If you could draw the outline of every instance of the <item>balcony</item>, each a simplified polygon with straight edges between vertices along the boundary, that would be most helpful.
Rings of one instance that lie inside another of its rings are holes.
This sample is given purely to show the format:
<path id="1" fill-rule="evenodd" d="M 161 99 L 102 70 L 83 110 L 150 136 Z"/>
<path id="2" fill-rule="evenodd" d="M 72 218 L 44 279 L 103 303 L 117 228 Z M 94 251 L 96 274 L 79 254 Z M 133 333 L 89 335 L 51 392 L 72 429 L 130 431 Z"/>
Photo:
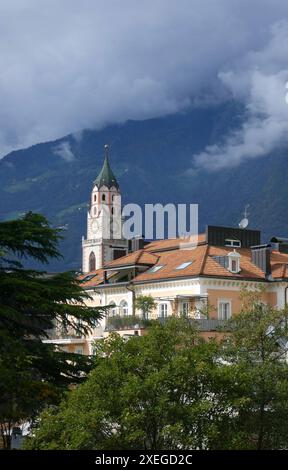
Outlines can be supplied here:
<path id="1" fill-rule="evenodd" d="M 226 320 L 212 319 L 196 319 L 198 320 L 194 320 L 197 324 L 200 331 L 218 331 L 224 329 L 222 330 L 228 331 L 229 329 L 227 326 L 227 322 Z"/>
<path id="2" fill-rule="evenodd" d="M 220 331 L 220 330 L 229 331 L 229 327 L 227 325 L 227 321 L 225 320 L 213 319 L 200 319 L 188 318 L 191 323 L 195 323 L 199 330 L 199 331 L 203 332 Z M 159 316 L 158 321 L 163 324 L 173 317 L 169 316 L 170 317 L 160 317 Z"/>
<path id="3" fill-rule="evenodd" d="M 129 330 L 145 329 L 153 324 L 153 322 L 158 321 L 162 324 L 165 324 L 169 319 L 174 318 L 172 316 L 164 317 L 160 317 L 156 320 L 152 320 L 144 319 L 138 316 L 124 316 L 116 315 L 114 316 L 107 317 L 105 331 L 107 332 Z M 227 331 L 230 329 L 226 326 L 228 321 L 216 319 L 198 319 L 190 318 L 189 320 L 195 324 L 201 332 L 221 331 L 222 330 Z"/>
<path id="4" fill-rule="evenodd" d="M 48 338 L 43 340 L 43 343 L 50 344 L 66 345 L 69 344 L 81 344 L 85 343 L 85 339 L 82 335 L 77 333 L 75 330 L 71 329 L 67 330 L 68 329 L 63 329 L 53 328 L 55 329 L 47 330 L 48 336 Z"/>
<path id="5" fill-rule="evenodd" d="M 141 317 L 137 316 L 124 316 L 116 315 L 107 317 L 106 322 L 105 330 L 106 332 L 126 330 L 131 330 L 144 329 L 150 325 L 151 325 L 151 321 L 146 319 L 142 319 Z"/>

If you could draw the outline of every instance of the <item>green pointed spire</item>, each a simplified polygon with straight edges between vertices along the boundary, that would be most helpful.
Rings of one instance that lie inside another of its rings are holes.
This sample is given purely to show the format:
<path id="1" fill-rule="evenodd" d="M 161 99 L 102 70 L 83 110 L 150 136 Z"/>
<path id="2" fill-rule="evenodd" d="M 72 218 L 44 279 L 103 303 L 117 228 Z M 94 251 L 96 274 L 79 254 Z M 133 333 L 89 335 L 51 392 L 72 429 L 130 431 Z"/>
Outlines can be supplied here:
<path id="1" fill-rule="evenodd" d="M 110 166 L 108 155 L 109 155 L 109 146 L 105 144 L 104 148 L 104 152 L 105 156 L 103 165 L 101 170 L 99 174 L 95 180 L 94 183 L 99 188 L 102 186 L 106 186 L 110 188 L 114 186 L 115 188 L 119 189 L 119 186 Z"/>

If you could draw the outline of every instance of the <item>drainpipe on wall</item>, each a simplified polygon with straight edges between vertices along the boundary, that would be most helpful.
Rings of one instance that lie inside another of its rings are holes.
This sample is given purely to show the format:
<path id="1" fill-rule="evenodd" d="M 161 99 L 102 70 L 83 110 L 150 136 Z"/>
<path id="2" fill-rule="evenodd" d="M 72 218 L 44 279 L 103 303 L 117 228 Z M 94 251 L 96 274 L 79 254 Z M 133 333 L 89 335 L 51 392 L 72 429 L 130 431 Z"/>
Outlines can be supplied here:
<path id="1" fill-rule="evenodd" d="M 131 292 L 132 292 L 132 315 L 135 316 L 135 295 L 134 286 L 131 284 L 129 284 L 129 286 L 126 286 L 126 289 Z M 130 288 L 128 287 L 130 286 Z"/>

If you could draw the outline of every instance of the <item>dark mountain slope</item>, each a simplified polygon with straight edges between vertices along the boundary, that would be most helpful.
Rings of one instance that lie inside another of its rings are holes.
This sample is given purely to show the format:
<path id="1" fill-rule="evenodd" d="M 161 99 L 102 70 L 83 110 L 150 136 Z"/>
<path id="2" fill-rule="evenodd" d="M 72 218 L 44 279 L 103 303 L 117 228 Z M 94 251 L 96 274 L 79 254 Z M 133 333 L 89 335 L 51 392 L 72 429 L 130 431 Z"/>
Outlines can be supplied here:
<path id="1" fill-rule="evenodd" d="M 251 226 L 262 229 L 265 238 L 273 234 L 288 235 L 288 223 L 287 210 L 288 187 L 287 148 L 262 158 L 248 161 L 236 168 L 212 172 L 201 170 L 192 175 L 186 172 L 192 165 L 192 155 L 204 149 L 207 144 L 215 143 L 241 122 L 243 109 L 237 103 L 231 102 L 205 109 L 195 109 L 183 114 L 137 122 L 130 121 L 122 125 L 109 126 L 99 131 L 83 131 L 81 139 L 69 136 L 54 142 L 43 143 L 24 150 L 13 152 L 0 161 L 0 213 L 2 219 L 15 217 L 28 210 L 43 212 L 54 225 L 69 225 L 65 233 L 66 239 L 63 243 L 64 262 L 52 265 L 49 269 L 79 268 L 81 259 L 81 236 L 86 232 L 86 211 L 92 184 L 102 165 L 104 144 L 109 143 L 111 147 L 111 164 L 120 184 L 124 203 L 133 202 L 142 205 L 146 203 L 199 203 L 200 229 L 207 223 L 213 223 L 233 225 L 238 223 L 246 203 L 250 204 Z M 59 148 L 66 159 L 59 156 Z"/>

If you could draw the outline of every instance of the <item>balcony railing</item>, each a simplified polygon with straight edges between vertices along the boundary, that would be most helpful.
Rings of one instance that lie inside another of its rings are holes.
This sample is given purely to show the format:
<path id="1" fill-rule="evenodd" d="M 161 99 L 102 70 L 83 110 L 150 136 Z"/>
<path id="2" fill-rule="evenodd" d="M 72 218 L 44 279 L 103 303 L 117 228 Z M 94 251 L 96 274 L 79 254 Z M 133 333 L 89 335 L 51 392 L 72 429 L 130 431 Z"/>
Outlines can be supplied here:
<path id="1" fill-rule="evenodd" d="M 107 316 L 105 329 L 106 331 L 129 330 L 142 329 L 147 327 L 147 326 L 151 325 L 151 321 L 137 316 L 124 316 L 117 315 L 108 317 Z"/>
<path id="2" fill-rule="evenodd" d="M 55 328 L 54 329 L 46 330 L 48 336 L 47 340 L 78 340 L 83 338 L 83 335 L 79 333 L 73 329 L 72 328 L 68 330 Z"/>
<path id="3" fill-rule="evenodd" d="M 188 319 L 192 322 L 190 323 L 195 323 L 199 330 L 202 331 L 219 331 L 222 329 L 228 332 L 229 328 L 229 327 L 226 320 L 214 319 L 198 319 L 190 318 Z M 170 316 L 168 317 L 160 317 L 159 316 L 158 321 L 163 324 L 167 322 L 167 321 L 173 317 Z"/>
<path id="4" fill-rule="evenodd" d="M 149 320 L 136 316 L 126 316 L 114 315 L 116 316 L 107 317 L 105 331 L 114 331 L 144 329 L 151 325 L 153 322 L 158 321 L 162 324 L 164 324 L 172 318 L 174 318 L 170 316 L 166 317 L 159 317 L 155 320 Z M 206 331 L 228 331 L 227 321 L 223 320 L 215 319 L 196 319 L 190 318 L 189 320 L 194 323 L 195 323 L 199 330 L 203 332 Z"/>

